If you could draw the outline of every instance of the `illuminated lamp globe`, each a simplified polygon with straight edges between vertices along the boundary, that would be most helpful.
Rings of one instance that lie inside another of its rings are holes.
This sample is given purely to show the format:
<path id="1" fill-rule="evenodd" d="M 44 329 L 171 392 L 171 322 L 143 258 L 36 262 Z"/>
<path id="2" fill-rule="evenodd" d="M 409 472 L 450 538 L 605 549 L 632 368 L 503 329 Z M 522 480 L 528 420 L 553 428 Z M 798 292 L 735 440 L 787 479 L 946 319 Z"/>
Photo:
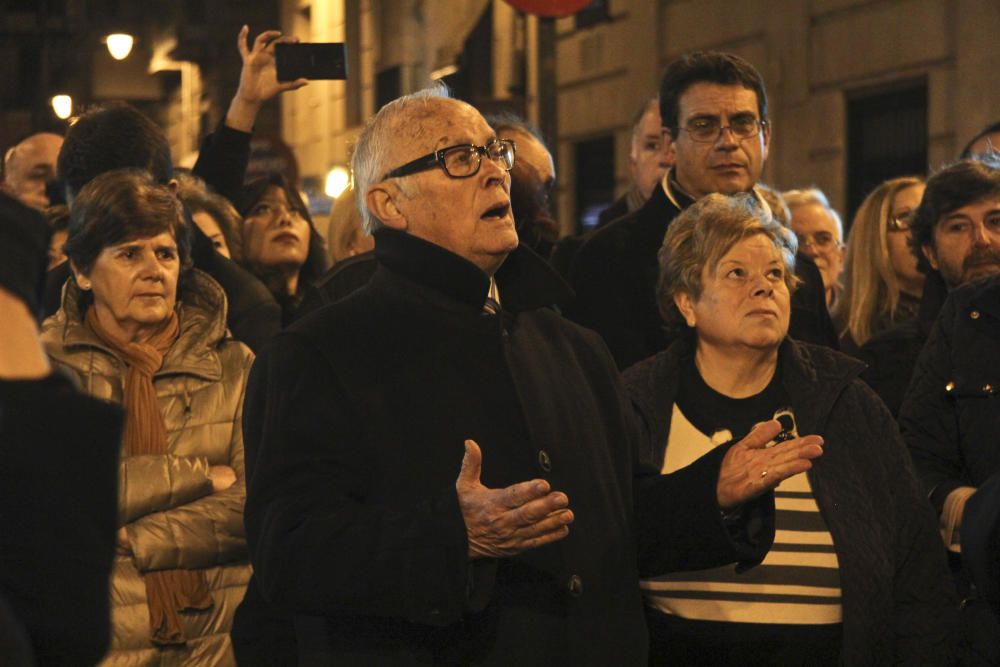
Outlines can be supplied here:
<path id="1" fill-rule="evenodd" d="M 134 43 L 134 39 L 132 35 L 120 33 L 109 34 L 106 38 L 106 44 L 109 52 L 114 59 L 121 60 L 127 58 L 131 51 Z"/>
<path id="2" fill-rule="evenodd" d="M 69 118 L 72 112 L 72 97 L 66 94 L 59 94 L 51 97 L 51 105 L 56 116 L 61 119 L 64 120 Z"/>
<path id="3" fill-rule="evenodd" d="M 327 196 L 333 199 L 337 198 L 348 188 L 350 181 L 350 175 L 348 170 L 342 166 L 336 166 L 329 171 L 326 177 L 324 190 Z"/>

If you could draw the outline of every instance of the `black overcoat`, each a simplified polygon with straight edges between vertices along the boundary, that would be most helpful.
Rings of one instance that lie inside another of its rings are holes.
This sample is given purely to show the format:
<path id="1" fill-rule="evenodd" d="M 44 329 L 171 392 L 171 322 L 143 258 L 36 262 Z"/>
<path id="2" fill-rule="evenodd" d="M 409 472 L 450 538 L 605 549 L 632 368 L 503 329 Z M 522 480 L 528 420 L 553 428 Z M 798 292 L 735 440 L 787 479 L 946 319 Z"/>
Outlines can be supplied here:
<path id="1" fill-rule="evenodd" d="M 612 360 L 597 335 L 566 321 L 544 304 L 559 300 L 565 287 L 541 259 L 523 247 L 511 254 L 497 275 L 503 309 L 497 317 L 482 314 L 488 276 L 458 256 L 406 234 L 385 230 L 376 234 L 377 271 L 370 282 L 350 296 L 309 315 L 278 336 L 258 361 L 246 408 L 249 491 L 245 517 L 257 587 L 274 608 L 295 614 L 301 652 L 325 643 L 325 662 L 340 664 L 644 665 L 647 644 L 638 584 L 639 573 L 741 560 L 759 562 L 773 535 L 773 497 L 754 504 L 750 511 L 767 526 L 764 540 L 735 543 L 716 506 L 715 483 L 723 449 L 670 476 L 651 475 L 636 466 L 634 424 Z M 493 488 L 540 477 L 568 495 L 576 519 L 566 540 L 509 559 L 470 561 L 455 485 L 467 437 L 483 448 L 483 483 Z"/>

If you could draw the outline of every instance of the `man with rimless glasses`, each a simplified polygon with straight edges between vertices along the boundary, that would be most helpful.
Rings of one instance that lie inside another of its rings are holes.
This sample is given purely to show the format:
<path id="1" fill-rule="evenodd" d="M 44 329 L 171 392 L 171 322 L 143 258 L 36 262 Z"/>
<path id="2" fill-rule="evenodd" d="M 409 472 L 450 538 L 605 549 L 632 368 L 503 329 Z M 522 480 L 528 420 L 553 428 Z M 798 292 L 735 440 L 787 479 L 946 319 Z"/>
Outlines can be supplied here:
<path id="1" fill-rule="evenodd" d="M 748 61 L 728 53 L 698 51 L 686 54 L 669 65 L 662 80 L 659 99 L 665 141 L 669 143 L 674 162 L 643 207 L 597 231 L 579 250 L 570 276 L 577 299 L 570 317 L 603 335 L 621 369 L 666 348 L 669 342 L 656 303 L 655 290 L 658 274 L 656 256 L 669 223 L 694 201 L 710 193 L 735 194 L 754 190 L 768 154 L 771 136 L 767 98 L 762 77 Z M 789 335 L 797 339 L 836 347 L 836 335 L 827 311 L 823 283 L 814 262 L 800 253 L 796 258 L 796 273 L 803 283 L 793 295 Z"/>
<path id="2" fill-rule="evenodd" d="M 771 488 L 821 454 L 818 437 L 796 439 L 780 448 L 763 448 L 781 427 L 773 421 L 738 444 L 712 452 L 676 474 L 664 476 L 636 464 L 639 433 L 612 361 L 597 335 L 563 319 L 549 305 L 565 297 L 566 286 L 540 257 L 518 242 L 509 195 L 515 144 L 501 139 L 473 107 L 427 90 L 385 105 L 360 135 L 352 161 L 363 224 L 375 236 L 376 271 L 370 282 L 344 299 L 311 313 L 277 336 L 255 365 L 245 404 L 249 489 L 245 516 L 256 589 L 273 615 L 293 616 L 298 655 L 275 655 L 272 664 L 306 664 L 645 665 L 647 646 L 638 582 L 639 570 L 657 571 L 729 562 L 758 563 L 773 536 Z M 259 638 L 265 633 L 243 626 L 234 635 Z M 236 625 L 253 621 L 245 601 Z M 272 639 L 261 648 L 289 645 Z"/>

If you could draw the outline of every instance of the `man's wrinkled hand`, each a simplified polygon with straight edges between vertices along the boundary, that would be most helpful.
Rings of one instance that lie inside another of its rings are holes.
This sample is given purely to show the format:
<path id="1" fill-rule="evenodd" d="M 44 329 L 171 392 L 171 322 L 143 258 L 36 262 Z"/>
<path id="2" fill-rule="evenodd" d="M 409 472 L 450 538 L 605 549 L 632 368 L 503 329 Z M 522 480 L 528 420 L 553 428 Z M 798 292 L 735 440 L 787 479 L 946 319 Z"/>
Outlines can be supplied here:
<path id="1" fill-rule="evenodd" d="M 569 525 L 575 519 L 565 493 L 552 491 L 547 481 L 540 479 L 523 482 L 499 489 L 489 489 L 481 483 L 482 453 L 476 442 L 466 439 L 461 471 L 456 481 L 457 494 L 468 536 L 468 553 L 470 558 L 511 556 L 565 538 L 569 532 Z"/>
<path id="2" fill-rule="evenodd" d="M 823 439 L 816 435 L 809 435 L 766 447 L 781 432 L 781 425 L 775 420 L 760 423 L 742 440 L 731 447 L 724 457 L 721 465 L 717 487 L 717 498 L 720 509 L 729 510 L 774 488 L 784 480 L 796 474 L 809 470 L 812 466 L 811 460 L 823 455 Z"/>

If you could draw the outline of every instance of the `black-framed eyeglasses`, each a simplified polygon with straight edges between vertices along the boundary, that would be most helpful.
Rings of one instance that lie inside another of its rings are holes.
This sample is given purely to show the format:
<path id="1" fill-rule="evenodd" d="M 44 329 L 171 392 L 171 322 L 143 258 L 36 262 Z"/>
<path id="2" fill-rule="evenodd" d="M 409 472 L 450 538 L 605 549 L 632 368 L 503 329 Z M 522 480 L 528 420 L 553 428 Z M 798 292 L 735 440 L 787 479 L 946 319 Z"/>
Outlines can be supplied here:
<path id="1" fill-rule="evenodd" d="M 731 118 L 728 126 L 722 126 L 720 118 L 708 117 L 698 117 L 690 119 L 682 129 L 688 133 L 693 141 L 704 143 L 715 143 L 724 131 L 728 129 L 737 139 L 746 139 L 758 135 L 762 129 L 768 127 L 768 121 L 759 119 L 752 115 L 746 115 L 738 115 Z"/>
<path id="2" fill-rule="evenodd" d="M 404 176 L 431 169 L 439 165 L 449 177 L 458 179 L 472 177 L 480 170 L 484 155 L 509 173 L 513 165 L 516 149 L 515 141 L 507 139 L 494 139 L 485 146 L 462 144 L 443 148 L 418 158 L 386 173 L 382 180 Z"/>
<path id="3" fill-rule="evenodd" d="M 905 232 L 910 229 L 915 217 L 916 209 L 914 209 L 889 217 L 887 229 L 891 232 Z"/>

